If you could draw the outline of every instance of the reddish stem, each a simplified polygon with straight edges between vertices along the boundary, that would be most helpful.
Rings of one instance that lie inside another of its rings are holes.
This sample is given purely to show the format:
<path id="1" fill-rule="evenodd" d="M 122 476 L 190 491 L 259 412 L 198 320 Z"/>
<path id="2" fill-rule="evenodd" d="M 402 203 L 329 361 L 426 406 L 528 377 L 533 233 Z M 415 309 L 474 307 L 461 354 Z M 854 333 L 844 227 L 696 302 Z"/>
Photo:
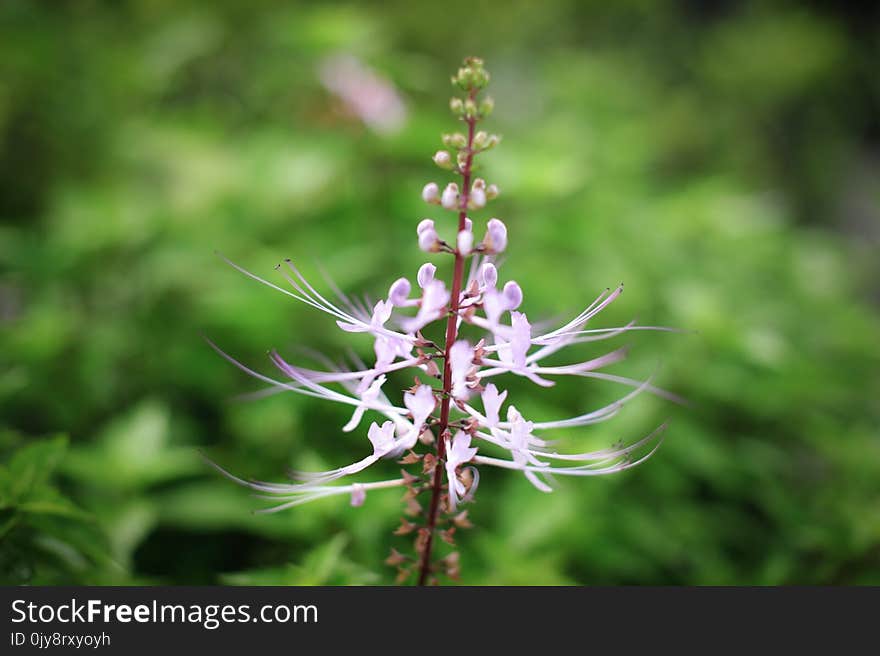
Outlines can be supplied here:
<path id="1" fill-rule="evenodd" d="M 428 535 L 421 556 L 418 582 L 419 586 L 425 585 L 431 570 L 431 557 L 440 499 L 442 495 L 442 460 L 445 456 L 445 443 L 449 422 L 451 391 L 451 379 L 450 350 L 457 337 L 457 322 L 460 296 L 463 280 L 464 258 L 456 247 L 449 314 L 446 328 L 443 379 L 443 392 L 437 436 L 437 464 L 434 471 L 432 493 L 427 520 Z M 458 224 L 458 232 L 464 230 L 469 196 L 473 155 L 473 141 L 476 118 L 468 118 L 467 157 L 461 170 L 462 178 L 462 186 Z M 469 99 L 475 98 L 476 90 L 469 92 Z"/>

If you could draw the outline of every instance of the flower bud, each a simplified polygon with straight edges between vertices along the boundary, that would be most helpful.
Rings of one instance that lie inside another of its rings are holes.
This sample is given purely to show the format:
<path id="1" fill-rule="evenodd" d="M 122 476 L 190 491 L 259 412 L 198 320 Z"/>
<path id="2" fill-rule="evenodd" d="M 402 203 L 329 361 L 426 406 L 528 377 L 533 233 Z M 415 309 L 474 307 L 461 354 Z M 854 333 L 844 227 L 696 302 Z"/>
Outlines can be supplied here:
<path id="1" fill-rule="evenodd" d="M 446 169 L 450 169 L 452 166 L 452 161 L 451 156 L 449 152 L 444 150 L 438 150 L 433 157 L 434 163 L 441 168 Z"/>
<path id="2" fill-rule="evenodd" d="M 480 130 L 476 133 L 473 138 L 473 147 L 476 149 L 482 149 L 486 144 L 489 137 L 488 132 Z"/>
<path id="3" fill-rule="evenodd" d="M 464 109 L 464 104 L 462 100 L 458 97 L 454 97 L 450 99 L 450 109 L 454 115 L 459 116 L 463 115 Z"/>
<path id="4" fill-rule="evenodd" d="M 433 204 L 439 204 L 439 188 L 437 184 L 432 182 L 425 185 L 422 191 L 422 198 L 426 203 Z"/>
<path id="5" fill-rule="evenodd" d="M 430 219 L 424 219 L 417 225 L 417 230 L 419 245 L 420 249 L 426 252 L 437 252 L 440 248 L 440 241 L 434 225 L 434 221 Z"/>
<path id="6" fill-rule="evenodd" d="M 490 254 L 495 253 L 500 253 L 505 250 L 507 243 L 507 230 L 505 224 L 497 218 L 491 218 L 487 224 L 487 232 L 483 241 L 483 245 L 486 252 Z"/>
<path id="7" fill-rule="evenodd" d="M 494 100 L 490 96 L 486 96 L 481 102 L 479 108 L 480 113 L 482 117 L 486 117 L 490 115 L 494 108 Z"/>
<path id="8" fill-rule="evenodd" d="M 478 209 L 482 208 L 486 205 L 487 199 L 485 189 L 474 187 L 469 195 L 468 204 L 469 209 Z"/>
<path id="9" fill-rule="evenodd" d="M 401 307 L 405 305 L 411 289 L 411 283 L 405 278 L 399 278 L 390 287 L 388 295 L 388 301 L 394 306 Z"/>
<path id="10" fill-rule="evenodd" d="M 467 145 L 467 139 L 464 134 L 460 133 L 455 133 L 450 135 L 451 147 L 458 149 L 464 149 Z"/>
<path id="11" fill-rule="evenodd" d="M 484 179 L 478 177 L 474 179 L 472 186 L 475 189 L 479 188 L 480 189 L 485 189 L 486 185 L 486 183 Z"/>
<path id="12" fill-rule="evenodd" d="M 467 118 L 475 118 L 477 114 L 477 107 L 475 102 L 472 98 L 467 98 L 464 102 L 464 113 Z"/>
<path id="13" fill-rule="evenodd" d="M 466 168 L 467 164 L 468 156 L 468 152 L 464 150 L 457 152 L 457 163 L 458 167 L 462 170 Z"/>
<path id="14" fill-rule="evenodd" d="M 462 256 L 470 255 L 472 251 L 474 238 L 472 232 L 468 230 L 463 230 L 458 233 L 457 240 L 457 249 Z"/>
<path id="15" fill-rule="evenodd" d="M 420 268 L 417 275 L 417 280 L 420 288 L 423 288 L 434 280 L 434 276 L 436 271 L 436 266 L 430 263 L 425 263 Z"/>
<path id="16" fill-rule="evenodd" d="M 441 246 L 437 232 L 433 227 L 433 226 L 420 232 L 418 235 L 419 248 L 423 251 L 428 252 L 438 252 Z"/>
<path id="17" fill-rule="evenodd" d="M 458 69 L 457 75 L 452 78 L 452 82 L 458 85 L 462 90 L 469 90 L 473 83 L 473 77 L 471 67 L 462 67 Z"/>
<path id="18" fill-rule="evenodd" d="M 488 150 L 493 148 L 499 144 L 501 139 L 499 135 L 495 134 L 491 134 L 493 135 L 489 135 L 483 148 L 484 150 Z"/>
<path id="19" fill-rule="evenodd" d="M 494 184 L 490 184 L 486 189 L 486 194 L 487 200 L 493 200 L 498 197 L 499 193 L 499 188 Z"/>
<path id="20" fill-rule="evenodd" d="M 468 217 L 465 217 L 464 223 L 465 227 L 465 229 L 472 232 L 473 228 L 473 224 L 472 220 Z"/>
<path id="21" fill-rule="evenodd" d="M 446 209 L 452 210 L 456 208 L 458 204 L 459 194 L 459 190 L 456 183 L 449 183 L 444 190 L 441 197 L 441 205 Z"/>

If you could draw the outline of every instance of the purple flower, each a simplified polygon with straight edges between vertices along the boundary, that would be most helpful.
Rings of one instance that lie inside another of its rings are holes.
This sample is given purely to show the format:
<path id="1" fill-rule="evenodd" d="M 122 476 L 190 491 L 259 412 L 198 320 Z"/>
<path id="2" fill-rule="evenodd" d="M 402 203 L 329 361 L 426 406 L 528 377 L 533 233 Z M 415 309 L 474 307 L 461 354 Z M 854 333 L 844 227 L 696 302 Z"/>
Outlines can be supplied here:
<path id="1" fill-rule="evenodd" d="M 244 480 L 216 467 L 234 481 L 278 502 L 269 513 L 332 495 L 350 495 L 353 507 L 364 503 L 367 491 L 405 486 L 412 497 L 428 489 L 432 499 L 419 546 L 420 582 L 431 572 L 429 559 L 441 496 L 446 495 L 450 512 L 474 496 L 481 466 L 519 471 L 536 489 L 549 493 L 558 477 L 583 477 L 609 474 L 631 468 L 651 456 L 660 445 L 665 424 L 641 439 L 585 453 L 560 453 L 545 436 L 548 431 L 585 426 L 609 420 L 640 394 L 646 392 L 679 402 L 678 397 L 653 385 L 651 379 L 637 380 L 604 371 L 626 357 L 626 348 L 617 348 L 584 360 L 552 365 L 546 360 L 571 345 L 605 341 L 635 330 L 670 330 L 662 327 L 635 325 L 594 328 L 591 322 L 622 294 L 623 286 L 605 290 L 580 313 L 553 329 L 543 322 L 532 323 L 524 310 L 524 289 L 512 279 L 499 286 L 498 255 L 508 247 L 508 229 L 500 219 L 490 218 L 482 242 L 474 244 L 473 223 L 464 212 L 481 208 L 497 196 L 497 186 L 470 177 L 474 156 L 498 144 L 498 136 L 474 131 L 474 125 L 492 109 L 492 102 L 476 103 L 475 97 L 489 79 L 478 59 L 469 59 L 455 80 L 469 95 L 450 104 L 455 114 L 469 126 L 467 138 L 460 134 L 444 136 L 444 146 L 458 151 L 454 171 L 462 176 L 461 186 L 452 181 L 442 190 L 433 182 L 423 187 L 422 198 L 457 214 L 454 246 L 439 238 L 434 219 L 421 219 L 416 230 L 420 250 L 454 257 L 453 276 L 449 286 L 437 276 L 437 267 L 428 261 L 419 268 L 416 278 L 420 293 L 413 297 L 410 279 L 400 276 L 388 287 L 387 299 L 371 303 L 351 300 L 330 283 L 338 298 L 330 299 L 309 282 L 289 260 L 277 267 L 288 286 L 278 286 L 226 260 L 242 273 L 330 317 L 343 332 L 370 338 L 375 358 L 371 366 L 354 357 L 349 365 L 332 365 L 329 358 L 318 357 L 327 367 L 315 370 L 289 363 L 273 350 L 269 356 L 281 379 L 251 369 L 211 344 L 228 361 L 268 386 L 257 395 L 290 392 L 350 406 L 353 412 L 341 431 L 361 433 L 365 416 L 370 422 L 366 435 L 372 452 L 353 463 L 323 472 L 295 472 L 296 482 L 280 484 Z M 527 418 L 508 400 L 508 391 L 501 388 L 506 376 L 520 376 L 540 387 L 551 387 L 560 376 L 598 379 L 632 388 L 613 403 L 566 418 L 538 420 Z M 380 460 L 404 455 L 403 464 L 421 463 L 424 472 L 397 479 L 337 485 L 338 479 L 359 474 Z M 388 385 L 389 377 L 405 371 L 415 375 L 416 384 L 402 392 L 402 407 L 385 389 L 401 390 L 397 385 Z M 437 322 L 443 323 L 445 342 L 439 345 L 422 337 L 422 330 Z M 420 439 L 437 444 L 436 454 L 415 454 Z M 451 153 L 442 149 L 434 158 L 443 168 L 453 169 Z M 460 337 L 463 328 L 479 334 L 474 341 Z M 480 411 L 469 403 L 478 394 Z M 466 260 L 470 260 L 469 273 L 464 277 Z"/>

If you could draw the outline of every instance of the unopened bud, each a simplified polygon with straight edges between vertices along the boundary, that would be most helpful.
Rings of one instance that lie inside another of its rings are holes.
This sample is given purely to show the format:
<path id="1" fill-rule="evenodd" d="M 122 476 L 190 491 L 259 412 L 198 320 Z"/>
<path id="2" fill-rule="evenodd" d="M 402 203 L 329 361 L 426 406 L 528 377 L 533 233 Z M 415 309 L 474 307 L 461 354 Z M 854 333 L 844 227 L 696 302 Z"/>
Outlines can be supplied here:
<path id="1" fill-rule="evenodd" d="M 456 208 L 458 204 L 459 194 L 459 190 L 456 183 L 449 183 L 444 190 L 441 197 L 441 205 L 446 209 L 452 210 Z"/>
<path id="2" fill-rule="evenodd" d="M 500 136 L 496 134 L 491 134 L 493 135 L 489 135 L 483 148 L 484 150 L 488 150 L 493 148 L 499 144 L 501 140 Z"/>
<path id="3" fill-rule="evenodd" d="M 426 203 L 433 204 L 439 204 L 439 188 L 437 184 L 432 182 L 425 185 L 422 191 L 422 198 Z"/>
<path id="4" fill-rule="evenodd" d="M 452 159 L 449 151 L 441 150 L 436 152 L 433 158 L 434 163 L 441 168 L 446 169 L 450 169 L 452 166 Z"/>
<path id="5" fill-rule="evenodd" d="M 474 238 L 472 232 L 467 230 L 463 230 L 458 233 L 457 240 L 457 249 L 462 256 L 468 256 L 472 251 Z"/>
<path id="6" fill-rule="evenodd" d="M 483 241 L 483 245 L 486 252 L 490 254 L 503 252 L 506 248 L 507 242 L 507 230 L 505 224 L 497 218 L 491 218 L 487 224 L 487 232 Z"/>
<path id="7" fill-rule="evenodd" d="M 481 130 L 476 133 L 473 138 L 473 147 L 477 149 L 482 149 L 485 145 L 489 137 L 488 133 Z"/>
<path id="8" fill-rule="evenodd" d="M 464 102 L 464 113 L 467 118 L 475 118 L 477 114 L 477 107 L 475 102 L 472 98 L 467 98 Z"/>
<path id="9" fill-rule="evenodd" d="M 435 252 L 439 251 L 440 247 L 439 237 L 434 226 L 434 221 L 430 219 L 424 219 L 417 225 L 417 232 L 420 249 L 426 252 Z"/>
<path id="10" fill-rule="evenodd" d="M 464 112 L 464 104 L 462 100 L 458 97 L 454 97 L 450 99 L 450 109 L 455 116 L 461 116 Z"/>
<path id="11" fill-rule="evenodd" d="M 459 68 L 457 74 L 452 78 L 452 82 L 457 85 L 463 90 L 468 90 L 473 86 L 474 82 L 473 69 L 469 66 L 466 66 Z"/>
<path id="12" fill-rule="evenodd" d="M 480 113 L 482 117 L 486 117 L 490 115 L 494 108 L 494 100 L 490 96 L 486 96 L 481 102 L 479 107 Z"/>
<path id="13" fill-rule="evenodd" d="M 441 247 L 439 237 L 434 227 L 421 231 L 418 235 L 419 248 L 425 252 L 438 252 Z"/>
<path id="14" fill-rule="evenodd" d="M 494 184 L 490 184 L 486 189 L 486 196 L 488 200 L 493 200 L 498 197 L 500 192 L 498 186 Z"/>
<path id="15" fill-rule="evenodd" d="M 464 170 L 467 166 L 468 158 L 468 152 L 464 150 L 457 152 L 457 164 L 460 170 Z"/>
<path id="16" fill-rule="evenodd" d="M 468 205 L 469 209 L 478 209 L 482 208 L 486 205 L 487 199 L 486 193 L 484 189 L 475 187 L 471 191 L 468 201 Z"/>

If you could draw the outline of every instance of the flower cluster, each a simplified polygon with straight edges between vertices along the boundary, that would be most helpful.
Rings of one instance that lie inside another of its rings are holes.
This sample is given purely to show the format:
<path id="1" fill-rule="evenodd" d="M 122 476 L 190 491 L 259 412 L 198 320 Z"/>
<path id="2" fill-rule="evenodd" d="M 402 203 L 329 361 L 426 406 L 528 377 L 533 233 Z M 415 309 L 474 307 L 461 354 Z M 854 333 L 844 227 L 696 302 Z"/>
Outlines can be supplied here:
<path id="1" fill-rule="evenodd" d="M 272 391 L 288 391 L 351 406 L 352 414 L 341 430 L 365 433 L 369 446 L 361 460 L 324 472 L 292 472 L 293 482 L 278 484 L 241 479 L 221 469 L 228 477 L 276 502 L 265 512 L 274 512 L 327 496 L 349 495 L 353 506 L 363 504 L 368 492 L 395 487 L 406 488 L 410 514 L 425 519 L 423 527 L 405 519 L 397 533 L 417 532 L 415 559 L 395 551 L 389 560 L 407 574 L 418 566 L 421 581 L 437 568 L 430 561 L 432 538 L 443 513 L 456 513 L 441 536 L 451 543 L 451 531 L 468 523 L 458 507 L 474 497 L 482 466 L 518 471 L 538 490 L 550 493 L 555 476 L 581 477 L 608 474 L 631 468 L 651 456 L 660 444 L 664 426 L 628 444 L 582 453 L 559 453 L 543 435 L 551 430 L 596 424 L 612 418 L 628 401 L 645 391 L 669 398 L 675 397 L 651 384 L 601 371 L 626 357 L 621 347 L 588 360 L 559 365 L 546 364 L 547 359 L 569 345 L 607 340 L 632 330 L 667 330 L 633 323 L 613 328 L 591 328 L 593 319 L 620 296 L 624 287 L 603 290 L 583 311 L 555 328 L 532 323 L 523 309 L 524 292 L 516 280 L 500 281 L 497 256 L 507 248 L 509 231 L 502 220 L 492 217 L 480 229 L 469 213 L 485 208 L 500 193 L 497 186 L 472 176 L 474 157 L 498 144 L 499 137 L 474 128 L 493 109 L 492 99 L 478 96 L 489 80 L 481 61 L 471 57 L 452 80 L 465 94 L 452 100 L 451 108 L 467 131 L 443 136 L 444 147 L 432 158 L 439 167 L 460 176 L 460 183 L 428 183 L 421 192 L 424 201 L 457 214 L 457 231 L 444 230 L 431 217 L 419 221 L 415 233 L 422 252 L 453 255 L 453 273 L 450 286 L 437 276 L 437 267 L 429 261 L 420 267 L 413 280 L 404 276 L 390 284 L 386 297 L 368 305 L 335 291 L 332 296 L 319 291 L 290 260 L 276 267 L 287 284 L 279 286 L 228 262 L 248 276 L 333 318 L 341 331 L 368 334 L 373 344 L 372 365 L 354 359 L 349 365 L 311 369 L 289 362 L 274 350 L 270 357 L 278 373 L 270 376 L 252 369 L 213 346 L 230 362 L 270 386 Z M 537 421 L 523 416 L 500 385 L 508 375 L 521 377 L 540 387 L 551 387 L 559 376 L 595 378 L 630 386 L 630 391 L 609 405 L 565 419 Z M 381 459 L 399 459 L 403 465 L 420 464 L 418 476 L 404 471 L 401 478 L 340 484 L 340 480 L 358 475 Z M 416 382 L 398 401 L 385 394 L 388 375 L 405 370 L 416 372 Z M 445 343 L 435 345 L 422 331 L 437 321 L 445 324 Z M 457 556 L 448 556 L 442 563 L 448 573 L 457 573 Z M 431 499 L 427 511 L 415 499 L 429 492 Z M 437 446 L 435 452 L 417 453 L 420 444 Z M 478 338 L 463 339 L 462 332 L 478 334 Z"/>

